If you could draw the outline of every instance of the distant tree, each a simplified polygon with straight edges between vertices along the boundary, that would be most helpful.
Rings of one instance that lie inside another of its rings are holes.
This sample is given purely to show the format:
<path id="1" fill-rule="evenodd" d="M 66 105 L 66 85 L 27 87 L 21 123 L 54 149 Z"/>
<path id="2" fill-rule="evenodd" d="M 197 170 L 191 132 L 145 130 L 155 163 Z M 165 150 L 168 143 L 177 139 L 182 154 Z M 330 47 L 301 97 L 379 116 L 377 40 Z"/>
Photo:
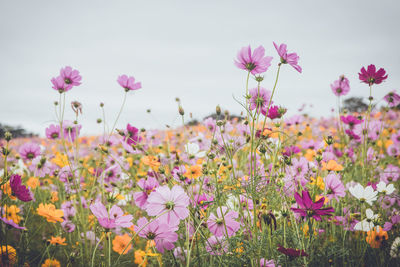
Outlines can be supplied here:
<path id="1" fill-rule="evenodd" d="M 368 104 L 365 103 L 361 97 L 352 97 L 344 100 L 344 104 L 342 108 L 342 110 L 346 110 L 349 112 L 356 112 L 360 113 L 366 111 L 368 108 Z"/>
<path id="2" fill-rule="evenodd" d="M 4 139 L 5 132 L 7 132 L 7 131 L 11 133 L 13 138 L 26 137 L 30 137 L 37 136 L 37 134 L 27 132 L 27 131 L 20 126 L 12 127 L 14 126 L 5 125 L 0 123 L 0 139 Z"/>

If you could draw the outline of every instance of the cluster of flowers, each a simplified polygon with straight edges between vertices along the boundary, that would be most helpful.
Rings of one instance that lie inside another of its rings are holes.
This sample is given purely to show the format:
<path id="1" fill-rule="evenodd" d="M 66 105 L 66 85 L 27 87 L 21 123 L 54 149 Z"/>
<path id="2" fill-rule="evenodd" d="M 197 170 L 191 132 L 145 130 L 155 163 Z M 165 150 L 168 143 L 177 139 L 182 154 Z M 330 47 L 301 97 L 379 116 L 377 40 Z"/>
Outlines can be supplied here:
<path id="1" fill-rule="evenodd" d="M 0 173 L 0 266 L 20 266 L 103 265 L 114 266 L 179 265 L 276 266 L 319 264 L 340 266 L 344 264 L 395 265 L 400 263 L 400 199 L 398 195 L 400 175 L 400 96 L 393 90 L 384 97 L 387 104 L 379 110 L 371 102 L 365 113 L 351 113 L 340 108 L 340 97 L 350 93 L 350 80 L 343 75 L 331 84 L 332 91 L 339 98 L 338 117 L 316 119 L 300 114 L 288 117 L 284 107 L 275 104 L 273 100 L 281 67 L 288 64 L 301 74 L 299 55 L 288 52 L 286 44 L 273 44 L 279 57 L 275 84 L 271 91 L 261 86 L 263 75 L 271 66 L 273 58 L 265 55 L 265 48 L 260 46 L 253 51 L 250 46 L 240 49 L 234 64 L 247 73 L 244 117 L 231 119 L 228 111 L 223 117 L 219 106 L 216 111 L 220 121 L 210 117 L 195 126 L 183 125 L 177 129 L 157 130 L 138 129 L 130 124 L 114 133 L 116 122 L 109 132 L 97 137 L 80 136 L 81 127 L 78 121 L 83 106 L 74 100 L 71 105 L 76 114 L 76 121 L 64 120 L 65 98 L 60 98 L 57 122 L 45 129 L 46 138 L 14 139 L 8 134 L 1 142 L 4 167 Z M 65 66 L 56 78 L 50 79 L 54 89 L 63 94 L 82 83 L 79 71 Z M 359 72 L 359 80 L 371 88 L 387 80 L 386 70 L 370 65 Z M 142 84 L 123 74 L 116 80 L 126 93 L 140 89 Z M 257 85 L 249 89 L 249 75 Z M 179 114 L 184 119 L 184 111 L 179 102 Z"/>

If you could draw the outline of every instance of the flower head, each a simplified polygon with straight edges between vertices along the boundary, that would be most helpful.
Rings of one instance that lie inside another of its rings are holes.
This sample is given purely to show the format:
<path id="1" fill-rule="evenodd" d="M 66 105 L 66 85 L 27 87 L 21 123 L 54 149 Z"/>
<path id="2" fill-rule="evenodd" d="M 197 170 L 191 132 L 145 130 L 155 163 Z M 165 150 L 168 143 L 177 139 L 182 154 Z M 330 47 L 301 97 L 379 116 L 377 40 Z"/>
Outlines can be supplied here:
<path id="1" fill-rule="evenodd" d="M 252 110 L 256 109 L 256 113 L 261 113 L 266 116 L 267 109 L 270 101 L 271 96 L 271 92 L 262 87 L 258 88 L 254 88 L 249 91 L 250 97 L 250 110 Z M 272 105 L 272 100 L 271 103 Z"/>
<path id="2" fill-rule="evenodd" d="M 78 70 L 73 70 L 70 66 L 66 66 L 60 70 L 60 75 L 65 83 L 66 84 L 72 88 L 72 86 L 78 86 L 81 84 L 80 82 L 82 78 L 80 75 Z"/>
<path id="3" fill-rule="evenodd" d="M 339 197 L 344 197 L 345 195 L 345 188 L 340 179 L 338 175 L 334 173 L 330 173 L 325 179 L 326 193 L 328 198 L 330 199 L 334 198 L 338 201 L 339 201 Z"/>
<path id="4" fill-rule="evenodd" d="M 336 96 L 340 96 L 345 95 L 350 91 L 349 80 L 343 75 L 341 76 L 340 76 L 338 80 L 334 81 L 332 85 L 331 83 L 331 88 L 333 92 Z"/>
<path id="5" fill-rule="evenodd" d="M 102 203 L 98 201 L 93 204 L 90 205 L 90 209 L 94 215 L 95 215 L 98 220 L 100 225 L 105 228 L 110 229 L 120 227 L 130 228 L 133 224 L 131 221 L 134 217 L 131 215 L 124 215 L 124 213 L 121 208 L 115 205 L 113 205 L 109 211 L 106 208 Z"/>
<path id="6" fill-rule="evenodd" d="M 331 216 L 334 211 L 333 207 L 323 208 L 322 207 L 324 204 L 325 198 L 321 197 L 318 201 L 314 203 L 312 200 L 308 191 L 303 190 L 302 192 L 302 196 L 301 196 L 296 192 L 294 196 L 299 207 L 300 208 L 291 208 L 294 212 L 299 214 L 303 217 L 313 218 L 318 221 L 322 221 L 321 216 Z"/>
<path id="7" fill-rule="evenodd" d="M 119 254 L 127 254 L 132 247 L 131 240 L 133 239 L 126 233 L 123 235 L 117 235 L 112 242 L 113 246 L 113 250 Z"/>
<path id="8" fill-rule="evenodd" d="M 308 256 L 308 254 L 303 250 L 299 250 L 291 248 L 284 248 L 283 246 L 279 245 L 277 250 L 282 253 L 292 258 L 294 258 L 302 256 Z"/>
<path id="9" fill-rule="evenodd" d="M 253 51 L 255 52 L 252 53 L 250 45 L 249 46 L 240 48 L 242 49 L 237 53 L 237 61 L 234 62 L 237 67 L 241 69 L 246 70 L 252 73 L 253 75 L 265 72 L 271 64 L 271 62 L 273 58 L 269 56 L 263 56 L 265 55 L 265 51 L 264 47 L 260 46 Z"/>
<path id="10" fill-rule="evenodd" d="M 378 192 L 376 191 L 370 186 L 365 187 L 365 188 L 358 183 L 357 184 L 357 185 L 349 188 L 349 191 L 351 194 L 362 202 L 365 202 L 369 204 L 370 205 L 372 205 L 372 202 L 376 200 Z"/>
<path id="11" fill-rule="evenodd" d="M 400 237 L 396 237 L 392 244 L 390 252 L 390 256 L 393 258 L 399 258 L 400 256 Z"/>
<path id="12" fill-rule="evenodd" d="M 299 55 L 298 57 L 297 53 L 288 53 L 287 49 L 287 45 L 282 43 L 279 47 L 274 41 L 273 43 L 280 57 L 282 65 L 283 64 L 288 64 L 290 65 L 296 70 L 300 73 L 302 72 L 302 68 L 298 65 Z"/>
<path id="13" fill-rule="evenodd" d="M 62 218 L 64 214 L 63 210 L 59 209 L 55 209 L 57 208 L 52 204 L 46 204 L 40 203 L 38 209 L 37 207 L 37 211 L 38 215 L 45 217 L 48 222 L 56 223 L 57 222 L 63 222 L 63 220 Z"/>
<path id="14" fill-rule="evenodd" d="M 375 228 L 374 228 L 367 232 L 367 235 L 366 239 L 367 243 L 369 243 L 372 248 L 380 248 L 383 242 L 387 241 L 388 239 L 388 235 L 386 231 L 382 230 L 382 228 L 378 226 Z"/>
<path id="15" fill-rule="evenodd" d="M 370 209 L 366 209 L 366 219 L 363 220 L 359 222 L 354 226 L 354 230 L 363 231 L 367 232 L 374 228 L 375 224 L 374 223 L 378 218 L 379 217 L 378 214 L 374 214 L 372 210 Z"/>
<path id="16" fill-rule="evenodd" d="M 139 129 L 133 126 L 131 126 L 128 122 L 125 133 L 126 137 L 126 142 L 130 145 L 135 145 L 141 141 L 141 138 L 139 134 Z"/>
<path id="17" fill-rule="evenodd" d="M 10 186 L 12 190 L 12 195 L 16 196 L 18 199 L 24 202 L 28 202 L 32 200 L 33 200 L 33 195 L 32 193 L 26 186 L 22 185 L 21 176 L 16 174 L 15 174 L 10 177 Z"/>
<path id="18" fill-rule="evenodd" d="M 46 127 L 45 133 L 47 138 L 50 139 L 56 139 L 60 137 L 60 127 L 59 125 L 55 125 L 51 124 L 47 129 Z"/>
<path id="19" fill-rule="evenodd" d="M 397 91 L 393 91 L 389 93 L 384 97 L 384 100 L 388 103 L 389 107 L 393 108 L 399 105 L 400 105 L 400 95 L 395 92 Z"/>
<path id="20" fill-rule="evenodd" d="M 20 147 L 19 152 L 20 156 L 25 160 L 31 160 L 39 156 L 41 151 L 39 145 L 38 145 L 35 143 L 25 143 Z"/>
<path id="21" fill-rule="evenodd" d="M 141 88 L 142 88 L 141 83 L 139 82 L 135 83 L 135 78 L 132 76 L 128 77 L 127 75 L 121 75 L 123 76 L 119 76 L 117 81 L 125 90 L 127 92 L 131 90 L 137 90 Z"/>
<path id="22" fill-rule="evenodd" d="M 383 82 L 383 81 L 387 79 L 388 75 L 385 76 L 386 72 L 383 68 L 380 68 L 377 72 L 375 65 L 372 64 L 368 66 L 366 71 L 365 67 L 362 67 L 360 72 L 359 74 L 359 78 L 361 81 L 370 85 L 375 84 L 379 84 Z"/>
<path id="23" fill-rule="evenodd" d="M 229 236 L 230 237 L 235 233 L 237 232 L 240 226 L 239 222 L 236 221 L 238 214 L 236 211 L 228 211 L 228 207 L 222 206 L 224 207 L 218 207 L 216 211 L 217 211 L 217 217 L 213 212 L 210 216 L 207 222 L 210 232 L 214 234 L 215 236 L 219 237 L 225 235 Z"/>
<path id="24" fill-rule="evenodd" d="M 173 224 L 179 224 L 179 221 L 186 218 L 189 214 L 189 210 L 187 208 L 189 204 L 189 198 L 181 186 L 175 185 L 171 190 L 167 185 L 156 188 L 149 196 L 147 200 L 146 210 L 149 216 L 159 216 L 160 221 L 170 225 Z"/>
<path id="25" fill-rule="evenodd" d="M 72 87 L 72 85 L 70 84 L 66 84 L 64 80 L 61 76 L 59 76 L 51 79 L 51 83 L 53 84 L 52 88 L 60 93 L 66 92 L 70 90 Z"/>

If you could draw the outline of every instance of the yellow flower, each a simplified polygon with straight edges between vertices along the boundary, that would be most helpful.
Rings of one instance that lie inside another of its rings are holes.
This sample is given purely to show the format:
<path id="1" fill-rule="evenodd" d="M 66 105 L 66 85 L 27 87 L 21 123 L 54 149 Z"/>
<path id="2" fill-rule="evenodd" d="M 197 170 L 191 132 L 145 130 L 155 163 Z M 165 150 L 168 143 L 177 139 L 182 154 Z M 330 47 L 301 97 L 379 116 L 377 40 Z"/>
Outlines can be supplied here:
<path id="1" fill-rule="evenodd" d="M 51 162 L 57 165 L 61 168 L 67 165 L 68 165 L 68 157 L 65 155 L 58 152 L 56 152 L 56 156 L 51 160 Z"/>
<path id="2" fill-rule="evenodd" d="M 36 187 L 40 186 L 40 183 L 38 178 L 34 177 L 30 177 L 27 182 L 27 184 L 31 189 L 35 189 Z"/>
<path id="3" fill-rule="evenodd" d="M 127 254 L 130 249 L 132 248 L 132 244 L 130 244 L 130 243 L 132 239 L 129 235 L 125 233 L 124 235 L 120 235 L 116 236 L 112 242 L 113 246 L 113 250 L 119 254 Z"/>
<path id="4" fill-rule="evenodd" d="M 21 218 L 18 214 L 20 211 L 20 210 L 16 205 L 12 205 L 10 206 L 4 205 L 3 210 L 3 216 L 5 216 L 8 220 L 12 220 L 13 221 L 17 224 L 20 222 Z"/>
<path id="5" fill-rule="evenodd" d="M 322 170 L 337 171 L 341 171 L 343 170 L 343 166 L 339 164 L 334 160 L 329 160 L 328 163 L 322 162 L 322 168 L 323 166 Z"/>
<path id="6" fill-rule="evenodd" d="M 37 211 L 38 215 L 42 216 L 46 218 L 48 222 L 56 223 L 57 221 L 59 222 L 63 222 L 63 219 L 60 217 L 63 217 L 64 213 L 63 210 L 57 209 L 56 208 L 53 204 L 46 204 L 40 203 L 38 209 L 37 207 Z"/>
<path id="7" fill-rule="evenodd" d="M 46 259 L 44 263 L 43 262 L 42 267 L 59 267 L 61 266 L 59 261 L 55 259 Z"/>
<path id="8" fill-rule="evenodd" d="M 1 246 L 0 249 L 0 266 L 14 266 L 17 262 L 17 256 L 16 251 L 12 246 L 6 245 L 8 246 Z"/>
<path id="9" fill-rule="evenodd" d="M 64 245 L 64 246 L 68 244 L 66 242 L 65 244 L 66 238 L 57 237 L 53 237 L 52 235 L 51 239 L 47 240 L 48 242 L 49 240 L 50 244 L 55 245 Z"/>
<path id="10" fill-rule="evenodd" d="M 53 191 L 52 193 L 51 191 L 51 202 L 53 202 L 53 203 L 58 201 L 59 200 L 58 196 L 58 192 L 57 191 Z"/>
<path id="11" fill-rule="evenodd" d="M 324 190 L 325 186 L 324 182 L 322 177 L 318 176 L 317 179 L 316 179 L 312 177 L 311 176 L 311 181 L 313 181 L 309 183 L 312 185 L 315 185 L 322 190 Z"/>
<path id="12" fill-rule="evenodd" d="M 145 156 L 141 158 L 141 162 L 146 165 L 151 167 L 154 170 L 158 170 L 159 165 L 160 167 L 160 162 L 159 162 L 157 157 L 153 156 Z"/>

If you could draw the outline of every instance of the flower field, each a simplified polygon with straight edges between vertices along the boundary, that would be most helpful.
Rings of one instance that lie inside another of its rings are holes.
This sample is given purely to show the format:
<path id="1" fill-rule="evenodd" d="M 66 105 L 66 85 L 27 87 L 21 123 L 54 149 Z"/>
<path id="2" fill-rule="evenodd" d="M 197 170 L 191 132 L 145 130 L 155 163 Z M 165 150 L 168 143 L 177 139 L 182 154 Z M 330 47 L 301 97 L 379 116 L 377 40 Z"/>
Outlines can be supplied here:
<path id="1" fill-rule="evenodd" d="M 51 81 L 49 88 L 59 100 L 54 103 L 57 122 L 42 130 L 46 137 L 14 138 L 8 132 L 0 142 L 2 155 L 0 162 L 0 266 L 270 266 L 400 266 L 400 166 L 400 97 L 394 90 L 381 99 L 374 99 L 374 93 L 389 77 L 385 70 L 372 64 L 361 68 L 357 78 L 364 86 L 369 108 L 359 114 L 342 107 L 342 98 L 351 91 L 350 81 L 343 75 L 327 84 L 327 90 L 338 103 L 336 114 L 329 119 L 315 118 L 300 114 L 288 117 L 282 103 L 275 103 L 274 98 L 279 92 L 279 73 L 285 71 L 302 72 L 298 54 L 288 51 L 286 44 L 273 43 L 276 55 L 266 56 L 262 45 L 253 50 L 250 46 L 240 49 L 233 65 L 243 77 L 243 96 L 237 100 L 243 111 L 241 116 L 232 116 L 217 105 L 215 114 L 196 124 L 186 122 L 184 106 L 177 98 L 177 112 L 183 121 L 181 127 L 158 130 L 139 129 L 130 124 L 118 129 L 118 119 L 123 111 L 126 99 L 147 90 L 132 76 L 120 75 L 115 86 L 120 86 L 122 106 L 115 121 L 109 124 L 103 118 L 97 120 L 105 129 L 96 136 L 82 136 L 80 120 L 83 108 L 81 104 L 68 98 L 68 91 L 74 90 L 84 81 L 79 71 L 67 65 Z M 276 77 L 273 84 L 264 84 L 263 77 L 267 73 Z M 76 115 L 70 119 L 63 115 L 70 107 Z"/>

